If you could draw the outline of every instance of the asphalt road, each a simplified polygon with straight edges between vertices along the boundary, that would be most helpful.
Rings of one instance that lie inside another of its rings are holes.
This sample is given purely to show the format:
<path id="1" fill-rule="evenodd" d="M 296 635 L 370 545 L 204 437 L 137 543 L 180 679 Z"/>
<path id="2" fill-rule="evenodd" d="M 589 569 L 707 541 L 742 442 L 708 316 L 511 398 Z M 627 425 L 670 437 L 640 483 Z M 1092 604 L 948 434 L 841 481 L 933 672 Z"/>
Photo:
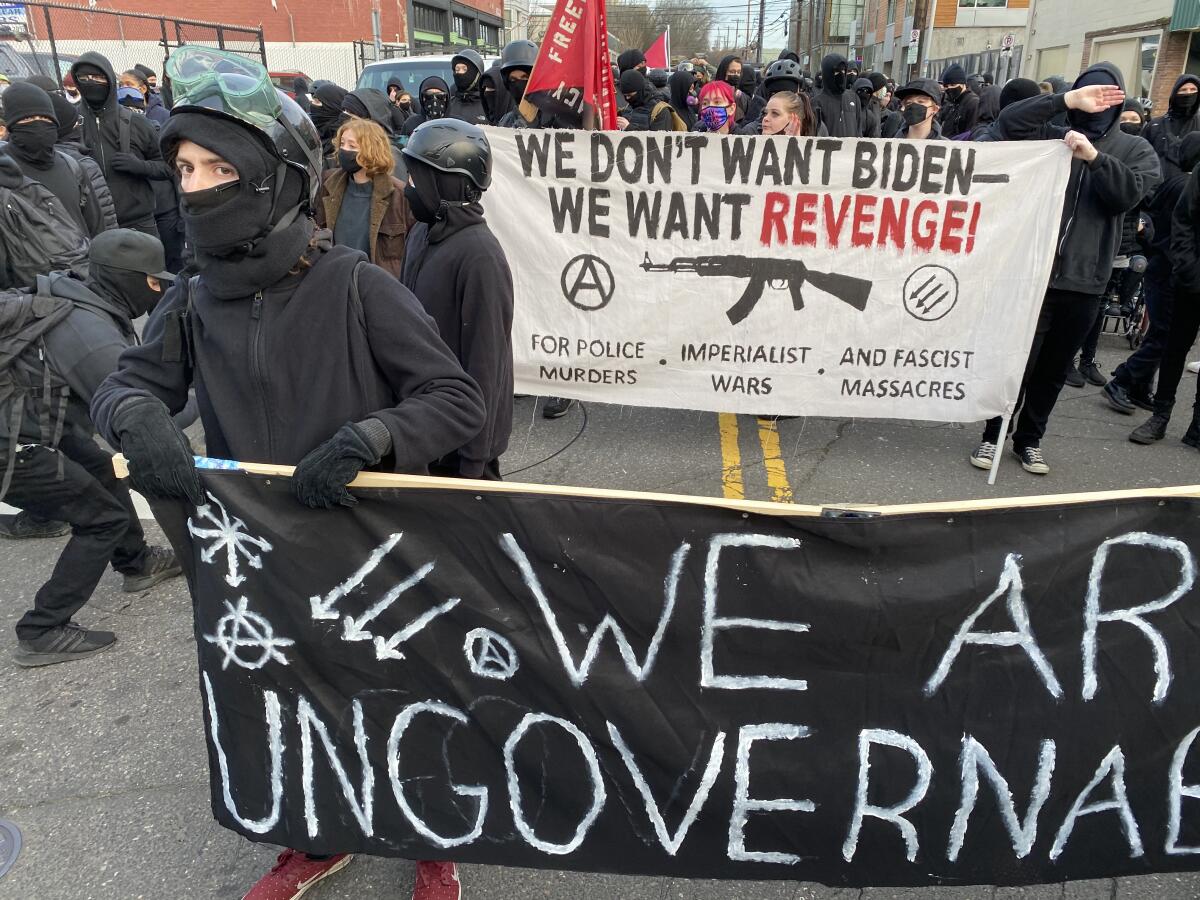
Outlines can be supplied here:
<path id="1" fill-rule="evenodd" d="M 109 572 L 78 621 L 115 630 L 121 639 L 113 650 L 89 660 L 31 671 L 19 670 L 8 657 L 13 625 L 52 565 L 62 540 L 0 542 L 0 712 L 0 816 L 17 822 L 26 846 L 8 875 L 0 879 L 0 900 L 131 900 L 141 898 L 238 898 L 274 861 L 275 848 L 253 844 L 217 826 L 211 817 L 188 595 L 180 579 L 142 595 L 122 595 L 118 576 Z M 745 417 L 588 404 L 555 421 L 542 420 L 535 398 L 518 399 L 512 447 L 503 465 L 511 480 L 759 499 L 788 499 L 807 504 L 891 503 L 1086 491 L 1200 483 L 1200 453 L 1179 443 L 1187 412 L 1182 408 L 1166 442 L 1146 449 L 1127 443 L 1127 434 L 1143 417 L 1120 417 L 1101 404 L 1098 389 L 1067 389 L 1044 445 L 1053 473 L 1041 478 L 1025 474 L 1009 455 L 994 488 L 966 460 L 978 437 L 978 426 L 796 418 L 772 424 Z M 612 900 L 716 900 L 845 900 L 995 898 L 1159 898 L 1171 900 L 1200 897 L 1200 875 L 1158 876 L 1017 889 L 970 888 L 837 890 L 795 882 L 714 882 L 593 875 L 463 866 L 464 894 L 473 900 Z M 307 895 L 311 900 L 408 898 L 413 876 L 410 863 L 363 857 Z M 1121 358 L 1120 346 L 1106 337 L 1102 362 L 1114 364 Z M 1190 401 L 1195 379 L 1187 375 L 1180 407 Z"/>

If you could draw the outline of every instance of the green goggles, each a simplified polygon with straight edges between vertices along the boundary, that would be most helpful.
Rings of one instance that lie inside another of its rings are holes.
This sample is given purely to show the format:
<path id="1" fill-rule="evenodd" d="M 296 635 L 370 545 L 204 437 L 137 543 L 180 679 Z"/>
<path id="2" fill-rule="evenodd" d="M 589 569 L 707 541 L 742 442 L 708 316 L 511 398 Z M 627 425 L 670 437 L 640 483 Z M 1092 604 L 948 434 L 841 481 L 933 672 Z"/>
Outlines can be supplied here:
<path id="1" fill-rule="evenodd" d="M 269 129 L 282 114 L 282 105 L 266 70 L 260 63 L 236 53 L 199 46 L 184 46 L 172 53 L 166 63 L 165 72 L 170 79 L 174 103 L 173 108 L 196 107 L 222 113 L 261 129 Z"/>

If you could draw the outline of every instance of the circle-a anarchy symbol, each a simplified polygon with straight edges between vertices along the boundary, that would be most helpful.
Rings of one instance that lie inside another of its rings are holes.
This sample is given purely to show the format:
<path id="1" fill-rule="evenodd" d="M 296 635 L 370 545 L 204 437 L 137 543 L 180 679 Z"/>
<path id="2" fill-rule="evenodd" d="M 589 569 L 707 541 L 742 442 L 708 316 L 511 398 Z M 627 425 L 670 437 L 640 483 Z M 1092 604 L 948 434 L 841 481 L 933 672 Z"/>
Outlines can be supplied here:
<path id="1" fill-rule="evenodd" d="M 562 291 L 569 303 L 579 309 L 587 311 L 596 311 L 605 307 L 612 299 L 615 288 L 615 283 L 611 268 L 605 260 L 590 254 L 581 254 L 570 260 L 563 269 L 560 281 Z"/>
<path id="2" fill-rule="evenodd" d="M 478 676 L 498 680 L 507 680 L 513 676 L 519 667 L 519 657 L 514 647 L 506 638 L 487 628 L 477 628 L 467 633 L 464 645 L 464 654 L 472 673 Z"/>
<path id="3" fill-rule="evenodd" d="M 213 635 L 204 635 L 205 640 L 216 645 L 223 652 L 222 669 L 226 669 L 231 662 L 248 669 L 258 669 L 273 660 L 287 666 L 287 660 L 278 649 L 290 646 L 295 642 L 286 638 L 276 638 L 271 624 L 263 617 L 247 610 L 248 598 L 240 597 L 236 606 L 224 601 L 228 613 L 218 621 Z M 256 658 L 251 651 L 245 658 L 237 652 L 242 648 L 257 648 L 260 652 Z"/>

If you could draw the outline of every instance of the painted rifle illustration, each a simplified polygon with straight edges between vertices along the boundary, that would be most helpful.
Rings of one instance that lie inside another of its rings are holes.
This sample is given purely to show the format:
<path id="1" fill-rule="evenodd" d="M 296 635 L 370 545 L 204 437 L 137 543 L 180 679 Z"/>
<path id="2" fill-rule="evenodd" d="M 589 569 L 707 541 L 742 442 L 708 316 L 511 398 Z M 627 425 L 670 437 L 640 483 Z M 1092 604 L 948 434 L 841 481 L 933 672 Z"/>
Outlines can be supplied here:
<path id="1" fill-rule="evenodd" d="M 641 267 L 648 272 L 693 272 L 701 276 L 749 278 L 750 282 L 741 297 L 727 312 L 730 323 L 736 324 L 744 320 L 756 306 L 768 284 L 778 291 L 786 284 L 791 294 L 794 309 L 798 311 L 804 308 L 802 288 L 806 282 L 860 311 L 864 310 L 873 286 L 871 281 L 841 274 L 816 272 L 810 269 L 800 260 L 755 258 L 738 256 L 710 256 L 690 258 L 680 257 L 664 264 L 654 263 L 647 252 Z"/>

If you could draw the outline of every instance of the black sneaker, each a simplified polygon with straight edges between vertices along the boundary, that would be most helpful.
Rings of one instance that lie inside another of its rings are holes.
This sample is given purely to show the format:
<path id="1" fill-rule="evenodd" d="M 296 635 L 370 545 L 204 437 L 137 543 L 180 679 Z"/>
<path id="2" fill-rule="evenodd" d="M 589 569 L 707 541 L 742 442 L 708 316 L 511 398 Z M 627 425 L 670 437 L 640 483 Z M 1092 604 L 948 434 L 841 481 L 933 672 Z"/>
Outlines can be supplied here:
<path id="1" fill-rule="evenodd" d="M 1153 396 L 1148 390 L 1136 388 L 1127 392 L 1127 396 L 1130 402 L 1140 409 L 1154 413 L 1156 408 L 1154 402 Z"/>
<path id="2" fill-rule="evenodd" d="M 570 399 L 560 398 L 548 398 L 543 408 L 542 414 L 545 419 L 556 419 L 566 415 L 572 405 L 575 401 Z"/>
<path id="3" fill-rule="evenodd" d="M 1020 459 L 1023 470 L 1032 474 L 1045 475 L 1050 472 L 1050 467 L 1046 462 L 1039 447 L 1028 447 L 1021 449 L 1014 447 L 1012 452 Z"/>
<path id="4" fill-rule="evenodd" d="M 1099 368 L 1095 361 L 1089 361 L 1085 362 L 1081 360 L 1079 367 L 1079 371 L 1083 378 L 1089 383 L 1095 386 L 1104 386 L 1108 381 Z"/>
<path id="5" fill-rule="evenodd" d="M 997 450 L 997 444 L 983 441 L 970 456 L 970 461 L 972 465 L 978 468 L 986 470 L 992 470 Z"/>
<path id="6" fill-rule="evenodd" d="M 1148 445 L 1160 441 L 1166 436 L 1166 432 L 1170 417 L 1156 413 L 1129 435 L 1129 440 L 1137 444 Z"/>
<path id="7" fill-rule="evenodd" d="M 116 641 L 116 636 L 111 632 L 87 629 L 73 622 L 51 629 L 38 638 L 31 640 L 19 640 L 17 649 L 14 654 L 14 661 L 22 667 L 35 667 L 49 665 L 83 658 L 105 650 Z"/>
<path id="8" fill-rule="evenodd" d="M 181 574 L 182 570 L 171 548 L 157 547 L 148 547 L 142 571 L 136 574 L 126 574 L 124 578 L 123 591 L 130 593 L 145 591 L 161 582 Z"/>
<path id="9" fill-rule="evenodd" d="M 1086 383 L 1085 377 L 1076 366 L 1072 363 L 1068 369 L 1066 377 L 1066 384 L 1073 387 L 1080 388 L 1084 387 Z"/>
<path id="10" fill-rule="evenodd" d="M 0 537 L 11 539 L 27 539 L 50 538 L 62 536 L 70 532 L 71 527 L 68 523 L 60 521 L 41 519 L 26 511 L 21 511 L 14 516 L 0 516 Z"/>
<path id="11" fill-rule="evenodd" d="M 1109 405 L 1115 410 L 1125 415 L 1132 415 L 1138 407 L 1133 402 L 1125 390 L 1110 380 L 1103 388 L 1103 393 Z"/>
<path id="12" fill-rule="evenodd" d="M 1183 444 L 1195 448 L 1200 449 L 1200 416 L 1196 416 L 1192 421 L 1181 440 Z"/>

